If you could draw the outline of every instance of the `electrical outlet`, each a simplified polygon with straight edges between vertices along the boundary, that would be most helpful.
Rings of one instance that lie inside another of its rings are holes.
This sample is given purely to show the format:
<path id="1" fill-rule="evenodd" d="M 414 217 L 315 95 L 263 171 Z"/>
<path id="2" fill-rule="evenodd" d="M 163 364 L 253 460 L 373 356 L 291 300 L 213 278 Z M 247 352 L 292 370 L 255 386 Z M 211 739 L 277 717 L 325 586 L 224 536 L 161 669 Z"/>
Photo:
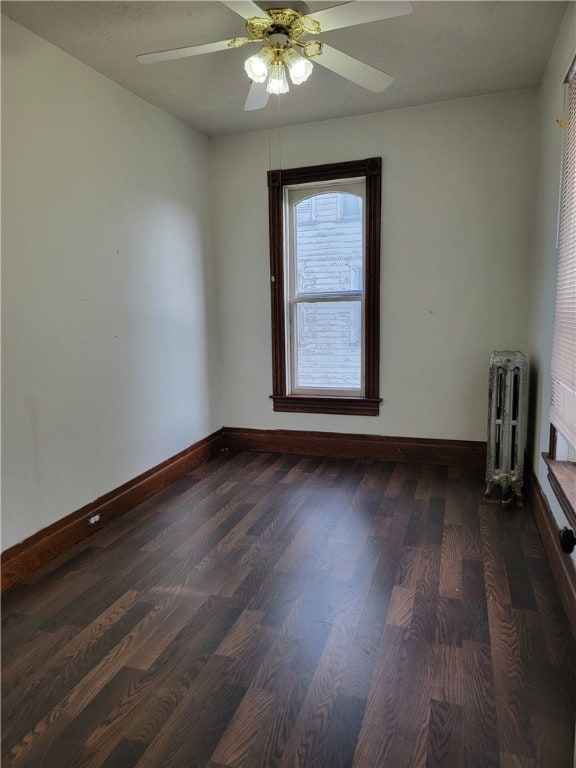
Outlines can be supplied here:
<path id="1" fill-rule="evenodd" d="M 93 515 L 91 515 L 88 519 L 88 523 L 89 525 L 93 525 L 100 521 L 100 515 L 101 514 L 97 513 Z"/>

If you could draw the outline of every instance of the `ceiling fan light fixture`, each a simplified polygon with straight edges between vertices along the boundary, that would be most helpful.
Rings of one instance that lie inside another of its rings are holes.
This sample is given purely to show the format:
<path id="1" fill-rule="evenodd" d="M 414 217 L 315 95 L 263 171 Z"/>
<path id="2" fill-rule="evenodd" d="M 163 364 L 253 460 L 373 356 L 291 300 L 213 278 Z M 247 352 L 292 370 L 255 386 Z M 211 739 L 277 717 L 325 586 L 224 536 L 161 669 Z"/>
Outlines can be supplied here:
<path id="1" fill-rule="evenodd" d="M 295 37 L 300 37 L 306 34 L 311 34 L 315 35 L 320 34 L 321 30 L 320 25 L 316 20 L 304 15 L 296 19 L 292 25 L 292 31 Z"/>
<path id="2" fill-rule="evenodd" d="M 271 64 L 269 77 L 266 89 L 268 93 L 275 94 L 283 94 L 289 92 L 289 87 L 285 69 L 283 62 L 276 60 Z"/>
<path id="3" fill-rule="evenodd" d="M 311 57 L 316 56 L 322 53 L 323 46 L 322 42 L 313 40 L 314 41 L 307 41 L 303 46 L 303 51 L 306 57 Z"/>
<path id="4" fill-rule="evenodd" d="M 289 48 L 284 55 L 284 60 L 289 71 L 290 78 L 295 85 L 301 84 L 307 80 L 311 74 L 313 69 L 313 65 L 311 61 L 300 56 L 293 48 Z"/>
<path id="5" fill-rule="evenodd" d="M 233 48 L 238 48 L 243 46 L 253 41 L 246 37 L 237 37 L 229 41 L 228 47 Z"/>
<path id="6" fill-rule="evenodd" d="M 256 54 L 250 57 L 245 61 L 244 68 L 249 78 L 254 82 L 261 83 L 265 82 L 266 78 L 268 77 L 270 65 L 274 56 L 272 51 L 269 47 L 264 47 Z"/>

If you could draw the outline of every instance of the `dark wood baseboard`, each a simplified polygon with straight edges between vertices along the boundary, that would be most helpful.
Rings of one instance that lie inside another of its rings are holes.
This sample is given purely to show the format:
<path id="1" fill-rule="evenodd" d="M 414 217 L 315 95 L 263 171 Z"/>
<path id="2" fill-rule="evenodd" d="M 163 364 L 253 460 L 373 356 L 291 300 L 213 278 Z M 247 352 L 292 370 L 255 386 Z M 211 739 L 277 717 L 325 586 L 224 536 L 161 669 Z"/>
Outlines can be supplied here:
<path id="1" fill-rule="evenodd" d="M 531 507 L 544 547 L 565 611 L 573 632 L 576 638 L 576 569 L 570 555 L 565 553 L 561 550 L 559 539 L 559 531 L 555 519 L 537 478 L 532 473 L 530 495 Z"/>
<path id="2" fill-rule="evenodd" d="M 20 543 L 6 550 L 1 557 L 1 587 L 2 591 L 25 578 L 37 569 L 130 510 L 203 462 L 222 449 L 222 430 L 221 429 L 110 492 L 34 534 Z M 100 520 L 93 525 L 88 526 L 88 518 L 95 514 L 100 514 Z"/>
<path id="3" fill-rule="evenodd" d="M 435 439 L 391 437 L 371 435 L 285 430 L 264 430 L 224 427 L 223 432 L 223 445 L 225 449 L 297 454 L 356 459 L 375 459 L 379 460 L 481 468 L 485 466 L 486 456 L 486 443 L 481 441 L 462 441 Z"/>

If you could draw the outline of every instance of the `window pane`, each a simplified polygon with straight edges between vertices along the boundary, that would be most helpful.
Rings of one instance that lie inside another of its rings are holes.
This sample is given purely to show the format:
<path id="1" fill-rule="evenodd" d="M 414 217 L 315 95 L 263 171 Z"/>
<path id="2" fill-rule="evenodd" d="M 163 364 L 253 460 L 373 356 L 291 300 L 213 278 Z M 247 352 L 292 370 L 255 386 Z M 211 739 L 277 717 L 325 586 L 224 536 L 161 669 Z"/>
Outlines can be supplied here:
<path id="1" fill-rule="evenodd" d="M 328 192 L 305 199 L 296 204 L 295 229 L 295 278 L 297 295 L 310 294 L 352 292 L 362 291 L 363 282 L 363 234 L 362 197 L 350 193 Z"/>
<path id="2" fill-rule="evenodd" d="M 324 302 L 297 303 L 295 308 L 296 318 L 296 330 L 294 335 L 295 353 L 295 388 L 300 389 L 309 389 L 362 390 L 361 365 L 362 358 L 361 339 L 362 322 L 360 301 L 328 301 Z"/>

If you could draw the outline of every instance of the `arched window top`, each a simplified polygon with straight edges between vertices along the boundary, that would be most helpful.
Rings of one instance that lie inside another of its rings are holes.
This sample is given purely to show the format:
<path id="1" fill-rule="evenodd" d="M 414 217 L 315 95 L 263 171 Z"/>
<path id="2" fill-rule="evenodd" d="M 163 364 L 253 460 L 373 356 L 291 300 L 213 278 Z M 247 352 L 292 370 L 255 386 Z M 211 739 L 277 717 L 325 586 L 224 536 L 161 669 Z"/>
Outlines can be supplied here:
<path id="1" fill-rule="evenodd" d="M 295 207 L 296 219 L 299 225 L 316 224 L 323 222 L 339 222 L 348 220 L 359 220 L 363 213 L 363 201 L 364 197 L 363 190 L 356 184 L 354 189 L 344 191 L 333 189 L 305 190 L 290 190 L 290 201 Z"/>

